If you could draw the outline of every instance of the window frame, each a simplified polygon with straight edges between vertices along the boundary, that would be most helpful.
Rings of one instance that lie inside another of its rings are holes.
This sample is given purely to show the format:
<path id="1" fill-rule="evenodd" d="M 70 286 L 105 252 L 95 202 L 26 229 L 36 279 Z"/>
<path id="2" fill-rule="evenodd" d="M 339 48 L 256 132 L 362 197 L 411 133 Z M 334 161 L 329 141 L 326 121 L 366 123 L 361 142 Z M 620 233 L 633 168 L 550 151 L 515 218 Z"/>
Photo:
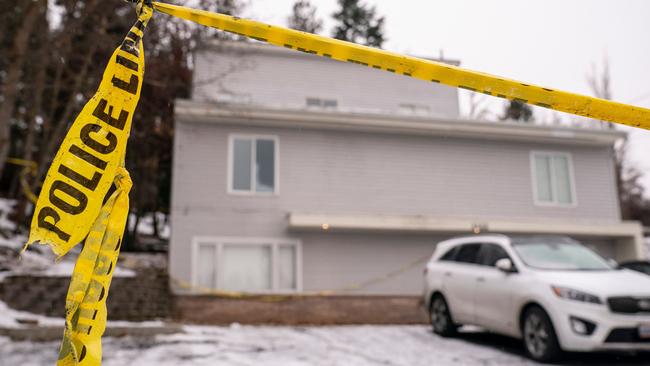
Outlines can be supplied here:
<path id="1" fill-rule="evenodd" d="M 330 110 L 337 110 L 339 107 L 339 99 L 333 99 L 321 97 L 314 97 L 308 96 L 305 100 L 305 106 L 307 109 Z"/>
<path id="2" fill-rule="evenodd" d="M 534 150 L 530 152 L 530 170 L 531 174 L 533 199 L 535 206 L 546 207 L 574 208 L 578 206 L 578 202 L 573 161 L 572 154 L 568 152 L 555 151 Z M 571 203 L 560 203 L 557 199 L 557 191 L 555 175 L 552 160 L 553 157 L 564 157 L 567 161 L 570 189 L 572 201 Z M 551 187 L 552 201 L 540 201 L 538 198 L 538 191 L 536 165 L 535 158 L 539 156 L 547 157 L 551 158 L 550 172 L 551 176 Z"/>
<path id="3" fill-rule="evenodd" d="M 280 178 L 279 180 L 280 165 L 279 148 L 280 140 L 277 135 L 249 134 L 233 133 L 228 136 L 227 172 L 227 193 L 231 195 L 250 196 L 278 196 L 280 193 Z M 255 172 L 257 144 L 257 140 L 274 140 L 274 188 L 273 192 L 257 192 L 257 177 Z M 251 190 L 236 190 L 233 185 L 234 171 L 234 143 L 236 139 L 246 139 L 252 141 L 251 182 Z"/>
<path id="4" fill-rule="evenodd" d="M 270 290 L 250 292 L 257 294 L 295 294 L 303 291 L 303 267 L 302 242 L 296 239 L 280 238 L 235 237 L 197 236 L 192 238 L 191 255 L 191 283 L 193 292 L 200 294 L 201 290 L 199 283 L 198 258 L 200 245 L 212 245 L 216 246 L 214 262 L 215 267 L 214 276 L 215 290 L 219 291 L 223 289 L 220 272 L 224 246 L 229 245 L 271 246 L 271 272 L 272 274 Z M 279 288 L 280 267 L 279 262 L 280 259 L 279 250 L 281 246 L 291 246 L 295 248 L 295 276 L 296 288 L 292 290 Z"/>

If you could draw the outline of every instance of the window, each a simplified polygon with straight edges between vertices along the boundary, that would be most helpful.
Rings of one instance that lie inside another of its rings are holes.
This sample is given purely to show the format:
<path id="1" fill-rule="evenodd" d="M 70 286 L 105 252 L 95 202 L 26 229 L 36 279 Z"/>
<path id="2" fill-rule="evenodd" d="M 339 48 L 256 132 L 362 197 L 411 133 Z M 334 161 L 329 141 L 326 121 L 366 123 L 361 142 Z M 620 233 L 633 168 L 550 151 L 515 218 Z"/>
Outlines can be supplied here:
<path id="1" fill-rule="evenodd" d="M 535 200 L 536 204 L 549 205 L 575 205 L 575 195 L 573 179 L 572 164 L 569 154 L 561 153 L 532 152 L 532 163 L 533 181 Z"/>
<path id="2" fill-rule="evenodd" d="M 454 261 L 460 246 L 457 246 L 453 248 L 448 250 L 439 260 L 442 261 Z"/>
<path id="3" fill-rule="evenodd" d="M 416 104 L 403 103 L 399 105 L 399 113 L 407 115 L 426 116 L 430 115 L 431 113 L 429 106 L 426 105 Z"/>
<path id="4" fill-rule="evenodd" d="M 271 194 L 277 193 L 278 181 L 277 173 L 278 161 L 277 155 L 278 147 L 278 141 L 277 137 L 271 136 L 251 136 L 237 135 L 230 138 L 229 169 L 229 192 L 234 193 Z"/>
<path id="5" fill-rule="evenodd" d="M 334 99 L 328 99 L 309 97 L 306 99 L 306 103 L 307 107 L 313 108 L 332 109 L 336 109 L 338 106 L 338 101 Z"/>
<path id="6" fill-rule="evenodd" d="M 456 262 L 477 264 L 478 260 L 478 255 L 482 244 L 467 244 L 462 246 L 458 253 L 456 257 Z"/>
<path id="7" fill-rule="evenodd" d="M 301 290 L 301 250 L 300 243 L 291 240 L 277 239 L 217 238 L 199 238 L 194 241 L 193 284 L 200 289 L 216 289 L 228 291 L 238 291 L 256 293 L 283 292 L 295 292 Z"/>
<path id="8" fill-rule="evenodd" d="M 478 263 L 486 266 L 495 267 L 498 260 L 503 259 L 508 259 L 510 258 L 506 251 L 501 246 L 494 244 L 483 244 L 479 256 Z"/>

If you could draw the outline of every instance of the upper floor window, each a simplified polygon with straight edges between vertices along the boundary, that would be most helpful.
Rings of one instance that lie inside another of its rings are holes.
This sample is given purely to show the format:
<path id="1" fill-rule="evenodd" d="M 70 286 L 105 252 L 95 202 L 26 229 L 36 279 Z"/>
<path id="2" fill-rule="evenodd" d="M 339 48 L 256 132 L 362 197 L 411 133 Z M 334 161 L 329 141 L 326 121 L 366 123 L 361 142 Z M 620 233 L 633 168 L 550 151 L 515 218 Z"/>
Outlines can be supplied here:
<path id="1" fill-rule="evenodd" d="M 336 109 L 338 106 L 338 101 L 334 99 L 328 99 L 309 97 L 306 99 L 306 103 L 307 107 L 315 108 L 330 109 Z"/>
<path id="2" fill-rule="evenodd" d="M 274 136 L 231 135 L 229 143 L 229 192 L 234 193 L 271 194 L 277 193 L 278 189 L 278 177 L 277 173 L 278 161 L 277 155 L 278 147 L 278 138 Z"/>
<path id="3" fill-rule="evenodd" d="M 399 104 L 399 112 L 400 114 L 420 116 L 427 116 L 431 114 L 430 108 L 426 105 L 406 103 Z"/>
<path id="4" fill-rule="evenodd" d="M 535 203 L 542 205 L 561 205 L 570 206 L 576 204 L 575 190 L 571 157 L 568 153 L 538 152 L 533 152 L 531 156 Z"/>

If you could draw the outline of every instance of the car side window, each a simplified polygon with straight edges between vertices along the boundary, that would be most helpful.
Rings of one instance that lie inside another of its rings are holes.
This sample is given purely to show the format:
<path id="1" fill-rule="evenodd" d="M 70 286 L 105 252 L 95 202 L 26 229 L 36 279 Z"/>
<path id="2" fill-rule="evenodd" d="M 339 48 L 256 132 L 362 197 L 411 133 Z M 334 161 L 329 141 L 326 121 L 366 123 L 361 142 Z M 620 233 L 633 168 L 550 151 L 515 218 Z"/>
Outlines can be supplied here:
<path id="1" fill-rule="evenodd" d="M 482 244 L 466 244 L 461 247 L 456 257 L 456 262 L 465 263 L 478 264 L 478 255 Z"/>
<path id="2" fill-rule="evenodd" d="M 443 261 L 454 261 L 460 247 L 458 246 L 455 247 L 450 249 L 438 260 Z"/>
<path id="3" fill-rule="evenodd" d="M 498 260 L 506 258 L 510 258 L 506 251 L 500 245 L 486 243 L 481 245 L 481 250 L 480 250 L 478 263 L 486 266 L 495 267 Z"/>

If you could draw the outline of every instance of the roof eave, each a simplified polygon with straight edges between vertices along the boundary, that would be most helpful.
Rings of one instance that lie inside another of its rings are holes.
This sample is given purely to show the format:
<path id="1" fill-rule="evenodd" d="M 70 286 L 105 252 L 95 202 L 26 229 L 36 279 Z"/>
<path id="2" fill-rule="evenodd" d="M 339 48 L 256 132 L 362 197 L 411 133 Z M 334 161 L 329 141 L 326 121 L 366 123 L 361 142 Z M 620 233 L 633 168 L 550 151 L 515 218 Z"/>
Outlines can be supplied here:
<path id="1" fill-rule="evenodd" d="M 626 136 L 624 132 L 542 126 L 508 122 L 483 122 L 457 119 L 378 114 L 316 111 L 308 109 L 288 109 L 270 108 L 248 105 L 218 104 L 213 103 L 178 100 L 175 107 L 176 120 L 186 122 L 199 122 L 232 125 L 330 130 L 351 131 L 409 135 L 455 137 L 462 138 L 538 142 L 562 144 L 602 146 L 612 146 L 617 140 Z"/>

